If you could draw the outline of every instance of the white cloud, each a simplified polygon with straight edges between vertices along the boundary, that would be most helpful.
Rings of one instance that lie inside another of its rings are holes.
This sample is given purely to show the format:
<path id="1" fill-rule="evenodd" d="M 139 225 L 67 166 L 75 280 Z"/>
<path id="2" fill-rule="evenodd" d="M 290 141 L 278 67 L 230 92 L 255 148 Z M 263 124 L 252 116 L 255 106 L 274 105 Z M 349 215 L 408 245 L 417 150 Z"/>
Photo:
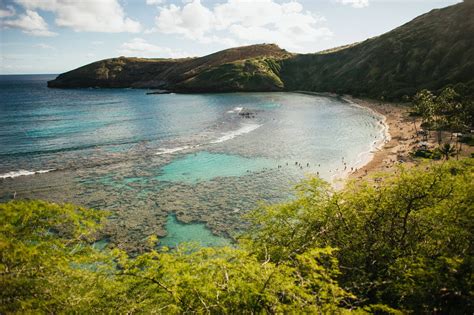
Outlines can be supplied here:
<path id="1" fill-rule="evenodd" d="M 172 4 L 166 8 L 162 8 L 159 15 L 156 18 L 156 29 L 160 32 L 166 34 L 180 34 L 192 39 L 203 39 L 205 33 L 212 29 L 215 17 L 211 11 L 200 3 L 200 0 L 193 0 L 195 1 L 185 4 L 182 8 Z"/>
<path id="2" fill-rule="evenodd" d="M 13 6 L 7 6 L 6 9 L 0 9 L 0 18 L 10 17 L 15 15 L 15 10 Z"/>
<path id="3" fill-rule="evenodd" d="M 200 0 L 192 0 L 181 7 L 173 4 L 161 7 L 159 14 L 155 20 L 156 26 L 152 31 L 168 34 L 176 34 L 205 43 L 212 42 L 219 42 L 228 44 L 264 42 L 275 42 L 288 49 L 301 49 L 306 44 L 332 35 L 329 29 L 318 25 L 325 20 L 309 11 L 305 11 L 300 3 L 292 0 L 282 3 L 278 3 L 273 0 L 260 0 L 256 1 L 244 0 L 228 0 L 210 9 L 203 5 Z M 226 32 L 231 35 L 226 37 L 218 35 Z"/>
<path id="4" fill-rule="evenodd" d="M 15 19 L 11 19 L 2 21 L 2 26 L 13 28 L 21 29 L 25 33 L 30 35 L 39 36 L 54 36 L 58 34 L 48 30 L 48 25 L 40 15 L 35 11 L 30 10 L 26 10 L 25 14 L 21 14 Z"/>
<path id="5" fill-rule="evenodd" d="M 146 0 L 146 4 L 149 5 L 157 5 L 162 4 L 166 1 L 164 0 Z"/>
<path id="6" fill-rule="evenodd" d="M 121 55 L 138 57 L 159 58 L 169 58 L 167 57 L 176 58 L 189 57 L 189 55 L 182 51 L 176 50 L 169 48 L 155 45 L 148 42 L 142 38 L 135 38 L 130 41 L 123 43 L 118 51 Z"/>
<path id="7" fill-rule="evenodd" d="M 369 0 L 338 0 L 336 1 L 345 5 L 349 5 L 353 7 L 354 8 L 363 8 L 369 6 Z"/>
<path id="8" fill-rule="evenodd" d="M 142 29 L 140 23 L 125 16 L 124 10 L 117 0 L 78 1 L 64 0 L 15 0 L 17 3 L 30 10 L 41 10 L 53 12 L 55 15 L 55 22 L 58 26 L 69 27 L 76 31 L 103 32 L 113 33 L 122 32 L 138 32 Z"/>

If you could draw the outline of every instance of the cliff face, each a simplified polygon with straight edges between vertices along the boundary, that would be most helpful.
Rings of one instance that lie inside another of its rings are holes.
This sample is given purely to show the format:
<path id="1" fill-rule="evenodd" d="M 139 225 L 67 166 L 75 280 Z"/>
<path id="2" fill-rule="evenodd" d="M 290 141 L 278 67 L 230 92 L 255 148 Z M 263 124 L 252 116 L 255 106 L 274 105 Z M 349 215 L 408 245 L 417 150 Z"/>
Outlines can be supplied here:
<path id="1" fill-rule="evenodd" d="M 275 45 L 267 44 L 249 46 L 230 49 L 199 58 L 174 59 L 146 59 L 121 57 L 99 61 L 60 75 L 47 84 L 51 87 L 116 87 L 157 88 L 180 92 L 276 91 L 281 90 L 302 90 L 343 93 L 376 97 L 399 98 L 405 95 L 411 96 L 421 88 L 438 89 L 448 84 L 457 84 L 462 83 L 474 89 L 474 1 L 470 0 L 459 4 L 427 13 L 400 27 L 380 36 L 355 44 L 315 54 L 291 54 Z"/>

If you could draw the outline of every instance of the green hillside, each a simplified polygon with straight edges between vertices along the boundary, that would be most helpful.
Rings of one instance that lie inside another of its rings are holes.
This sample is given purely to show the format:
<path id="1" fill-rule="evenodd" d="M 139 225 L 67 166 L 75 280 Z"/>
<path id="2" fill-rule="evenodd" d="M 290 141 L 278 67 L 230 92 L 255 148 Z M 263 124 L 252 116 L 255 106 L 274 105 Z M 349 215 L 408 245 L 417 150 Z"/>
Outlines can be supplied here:
<path id="1" fill-rule="evenodd" d="M 279 76 L 281 65 L 275 58 L 269 57 L 260 57 L 244 60 L 240 60 L 209 69 L 200 73 L 195 76 L 176 85 L 174 90 L 185 92 L 204 92 L 208 91 L 219 92 L 246 91 L 278 91 L 284 89 L 284 84 Z"/>
<path id="2" fill-rule="evenodd" d="M 449 7 L 431 11 L 392 31 L 350 47 L 330 53 L 298 55 L 283 61 L 281 76 L 287 90 L 305 90 L 325 92 L 332 92 L 374 97 L 400 98 L 406 95 L 411 96 L 421 89 L 437 90 L 448 84 L 464 83 L 474 88 L 474 2 L 466 2 Z"/>

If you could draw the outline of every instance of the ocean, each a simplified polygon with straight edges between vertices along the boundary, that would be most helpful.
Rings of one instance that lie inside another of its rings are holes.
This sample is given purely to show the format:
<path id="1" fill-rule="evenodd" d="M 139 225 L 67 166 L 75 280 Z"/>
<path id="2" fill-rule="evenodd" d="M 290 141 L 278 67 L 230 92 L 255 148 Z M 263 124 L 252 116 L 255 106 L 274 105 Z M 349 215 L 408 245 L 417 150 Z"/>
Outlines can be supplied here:
<path id="1" fill-rule="evenodd" d="M 158 235 L 162 245 L 175 246 L 180 242 L 193 241 L 209 246 L 228 243 L 245 225 L 242 215 L 262 202 L 271 203 L 283 202 L 293 196 L 292 187 L 304 177 L 318 175 L 332 183 L 367 162 L 375 148 L 385 140 L 384 126 L 377 114 L 337 98 L 291 93 L 166 94 L 146 95 L 147 90 L 129 89 L 48 89 L 45 82 L 56 77 L 51 75 L 0 76 L 0 201 L 7 201 L 16 198 L 44 199 L 56 202 L 70 202 L 87 207 L 110 210 L 112 214 L 100 239 L 133 251 L 145 248 L 149 235 Z"/>

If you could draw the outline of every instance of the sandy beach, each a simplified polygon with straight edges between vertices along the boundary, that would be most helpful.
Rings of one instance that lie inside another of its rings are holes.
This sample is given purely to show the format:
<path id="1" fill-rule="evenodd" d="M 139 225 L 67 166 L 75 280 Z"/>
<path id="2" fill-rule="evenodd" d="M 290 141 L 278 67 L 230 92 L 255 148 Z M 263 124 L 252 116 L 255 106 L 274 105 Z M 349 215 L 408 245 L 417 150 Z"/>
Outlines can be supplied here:
<path id="1" fill-rule="evenodd" d="M 413 151 L 420 140 L 416 135 L 416 130 L 420 130 L 420 120 L 409 116 L 408 106 L 400 104 L 379 102 L 374 100 L 359 99 L 351 97 L 344 97 L 347 99 L 361 106 L 366 107 L 384 116 L 388 131 L 390 135 L 390 139 L 378 149 L 373 152 L 374 154 L 371 160 L 365 165 L 356 171 L 350 174 L 350 178 L 362 178 L 368 175 L 381 171 L 394 171 L 397 165 L 402 164 L 413 165 L 415 161 L 409 153 Z"/>
<path id="2" fill-rule="evenodd" d="M 415 151 L 420 142 L 424 139 L 416 133 L 421 130 L 421 119 L 418 117 L 413 117 L 409 115 L 409 106 L 405 104 L 389 103 L 374 100 L 353 98 L 355 97 L 345 96 L 344 98 L 352 102 L 375 111 L 386 117 L 385 121 L 390 135 L 390 140 L 374 152 L 373 158 L 364 166 L 349 175 L 349 179 L 361 179 L 368 176 L 382 171 L 387 172 L 395 171 L 400 164 L 410 167 L 421 161 L 421 159 L 415 159 L 409 154 Z M 427 142 L 430 149 L 438 147 L 437 139 L 433 131 Z M 474 151 L 472 147 L 463 144 L 463 149 L 460 153 L 460 156 L 469 156 Z M 450 133 L 444 131 L 443 142 L 447 141 L 450 137 Z"/>

